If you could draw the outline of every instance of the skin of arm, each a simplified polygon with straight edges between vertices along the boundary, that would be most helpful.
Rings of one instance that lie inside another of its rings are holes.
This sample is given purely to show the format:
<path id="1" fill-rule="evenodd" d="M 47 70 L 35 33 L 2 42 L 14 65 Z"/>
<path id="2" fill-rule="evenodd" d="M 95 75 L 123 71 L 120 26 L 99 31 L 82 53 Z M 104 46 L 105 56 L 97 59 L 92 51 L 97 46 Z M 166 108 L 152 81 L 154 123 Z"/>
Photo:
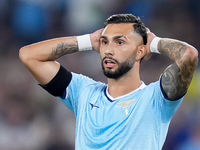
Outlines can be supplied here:
<path id="1" fill-rule="evenodd" d="M 162 87 L 168 99 L 173 100 L 174 100 L 183 96 L 186 92 L 192 80 L 193 74 L 198 64 L 198 51 L 192 46 L 184 42 L 177 40 L 165 38 L 161 38 L 158 43 L 157 48 L 160 53 L 167 56 L 171 59 L 175 61 L 174 63 L 164 70 L 161 81 Z M 152 40 L 156 37 L 148 28 L 146 28 L 147 32 L 147 46 L 146 44 L 147 49 L 147 53 L 143 59 L 147 60 L 150 58 L 152 54 L 150 50 L 150 44 Z"/>
<path id="2" fill-rule="evenodd" d="M 57 73 L 60 67 L 60 64 L 54 61 L 63 55 L 79 51 L 78 50 L 78 46 L 76 37 L 68 37 L 66 38 L 58 38 L 44 41 L 29 45 L 21 48 L 19 52 L 19 56 L 21 60 L 27 68 L 39 83 L 44 85 L 50 82 Z"/>
<path id="3" fill-rule="evenodd" d="M 164 38 L 163 38 L 159 41 L 158 45 L 158 49 L 160 53 L 166 55 L 170 58 L 175 61 L 175 62 L 166 69 L 164 70 L 162 78 L 161 83 L 165 93 L 168 98 L 172 100 L 179 98 L 185 94 L 192 80 L 193 74 L 198 64 L 198 52 L 195 48 L 188 44 L 187 43 L 176 40 Z"/>
<path id="4" fill-rule="evenodd" d="M 78 46 L 77 38 L 75 36 L 73 37 L 64 37 L 58 38 L 42 41 L 37 43 L 22 47 L 19 52 L 19 57 L 20 59 L 35 78 L 40 84 L 44 85 L 50 82 L 57 73 L 61 65 L 57 62 L 55 60 L 67 54 L 73 53 L 79 51 Z M 93 50 L 99 52 L 99 40 L 103 29 L 101 29 L 89 35 L 91 36 L 90 37 L 92 45 Z"/>

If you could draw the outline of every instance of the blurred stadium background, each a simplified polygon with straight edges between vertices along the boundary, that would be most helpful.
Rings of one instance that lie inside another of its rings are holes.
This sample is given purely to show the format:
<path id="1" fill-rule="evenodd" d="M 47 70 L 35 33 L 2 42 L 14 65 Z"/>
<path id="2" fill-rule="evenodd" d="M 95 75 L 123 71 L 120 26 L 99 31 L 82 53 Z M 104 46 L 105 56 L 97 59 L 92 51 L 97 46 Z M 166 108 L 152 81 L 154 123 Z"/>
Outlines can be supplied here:
<path id="1" fill-rule="evenodd" d="M 21 47 L 39 41 L 57 37 L 79 35 L 92 32 L 103 27 L 103 22 L 108 16 L 118 13 L 131 13 L 139 17 L 157 36 L 173 38 L 185 41 L 196 47 L 199 51 L 200 47 L 200 0 L 0 0 L 0 150 L 74 150 L 75 128 L 75 119 L 73 113 L 69 110 L 56 98 L 50 95 L 40 87 L 38 86 L 36 81 L 20 61 L 18 57 L 18 52 Z M 173 118 L 163 150 L 200 150 L 200 72 L 199 68 L 195 72 L 192 84 L 181 106 Z M 66 56 L 58 60 L 61 63 L 71 71 L 86 75 L 100 81 L 107 82 L 105 77 L 103 76 L 100 64 L 100 59 L 98 53 L 91 51 L 87 52 L 82 52 Z M 161 73 L 172 61 L 164 56 L 159 56 L 155 54 L 148 62 L 143 62 L 141 69 L 141 78 L 146 84 L 158 80 Z"/>

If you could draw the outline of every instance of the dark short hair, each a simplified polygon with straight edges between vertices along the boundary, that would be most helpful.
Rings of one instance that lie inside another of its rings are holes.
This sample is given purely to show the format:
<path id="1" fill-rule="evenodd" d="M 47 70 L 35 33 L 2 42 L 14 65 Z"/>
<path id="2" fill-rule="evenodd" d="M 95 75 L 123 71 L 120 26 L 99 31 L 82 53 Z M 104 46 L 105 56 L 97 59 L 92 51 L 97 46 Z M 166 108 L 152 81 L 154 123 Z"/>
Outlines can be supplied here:
<path id="1" fill-rule="evenodd" d="M 105 28 L 108 24 L 113 24 L 128 23 L 132 23 L 133 25 L 134 31 L 140 35 L 142 36 L 143 40 L 143 44 L 146 45 L 147 41 L 147 34 L 146 29 L 144 23 L 140 20 L 139 16 L 138 18 L 135 16 L 131 14 L 115 14 L 117 15 L 113 15 L 109 17 L 109 18 L 105 20 L 104 25 Z"/>

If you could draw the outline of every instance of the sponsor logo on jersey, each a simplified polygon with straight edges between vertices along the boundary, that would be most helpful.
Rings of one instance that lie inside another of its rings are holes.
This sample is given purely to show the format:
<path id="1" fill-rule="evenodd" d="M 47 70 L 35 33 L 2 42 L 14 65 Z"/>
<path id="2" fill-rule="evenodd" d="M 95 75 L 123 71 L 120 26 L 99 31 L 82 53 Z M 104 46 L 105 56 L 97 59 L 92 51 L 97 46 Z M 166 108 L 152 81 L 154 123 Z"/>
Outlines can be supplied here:
<path id="1" fill-rule="evenodd" d="M 128 106 L 136 100 L 134 99 L 130 99 L 132 100 L 129 100 L 125 102 L 121 102 L 117 103 L 117 105 L 121 105 L 122 107 L 122 113 L 126 116 L 128 116 L 130 114 L 131 110 L 131 106 Z"/>

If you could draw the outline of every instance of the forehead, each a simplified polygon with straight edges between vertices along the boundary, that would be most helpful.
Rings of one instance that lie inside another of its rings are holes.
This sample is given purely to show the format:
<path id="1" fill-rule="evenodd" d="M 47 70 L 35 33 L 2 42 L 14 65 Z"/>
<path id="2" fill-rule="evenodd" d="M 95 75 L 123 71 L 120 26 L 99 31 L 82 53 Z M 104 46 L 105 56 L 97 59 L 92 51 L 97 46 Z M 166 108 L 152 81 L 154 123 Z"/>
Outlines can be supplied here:
<path id="1" fill-rule="evenodd" d="M 105 28 L 102 34 L 103 35 L 105 36 L 110 35 L 128 35 L 132 33 L 133 35 L 134 27 L 133 29 L 133 24 L 108 24 Z"/>

